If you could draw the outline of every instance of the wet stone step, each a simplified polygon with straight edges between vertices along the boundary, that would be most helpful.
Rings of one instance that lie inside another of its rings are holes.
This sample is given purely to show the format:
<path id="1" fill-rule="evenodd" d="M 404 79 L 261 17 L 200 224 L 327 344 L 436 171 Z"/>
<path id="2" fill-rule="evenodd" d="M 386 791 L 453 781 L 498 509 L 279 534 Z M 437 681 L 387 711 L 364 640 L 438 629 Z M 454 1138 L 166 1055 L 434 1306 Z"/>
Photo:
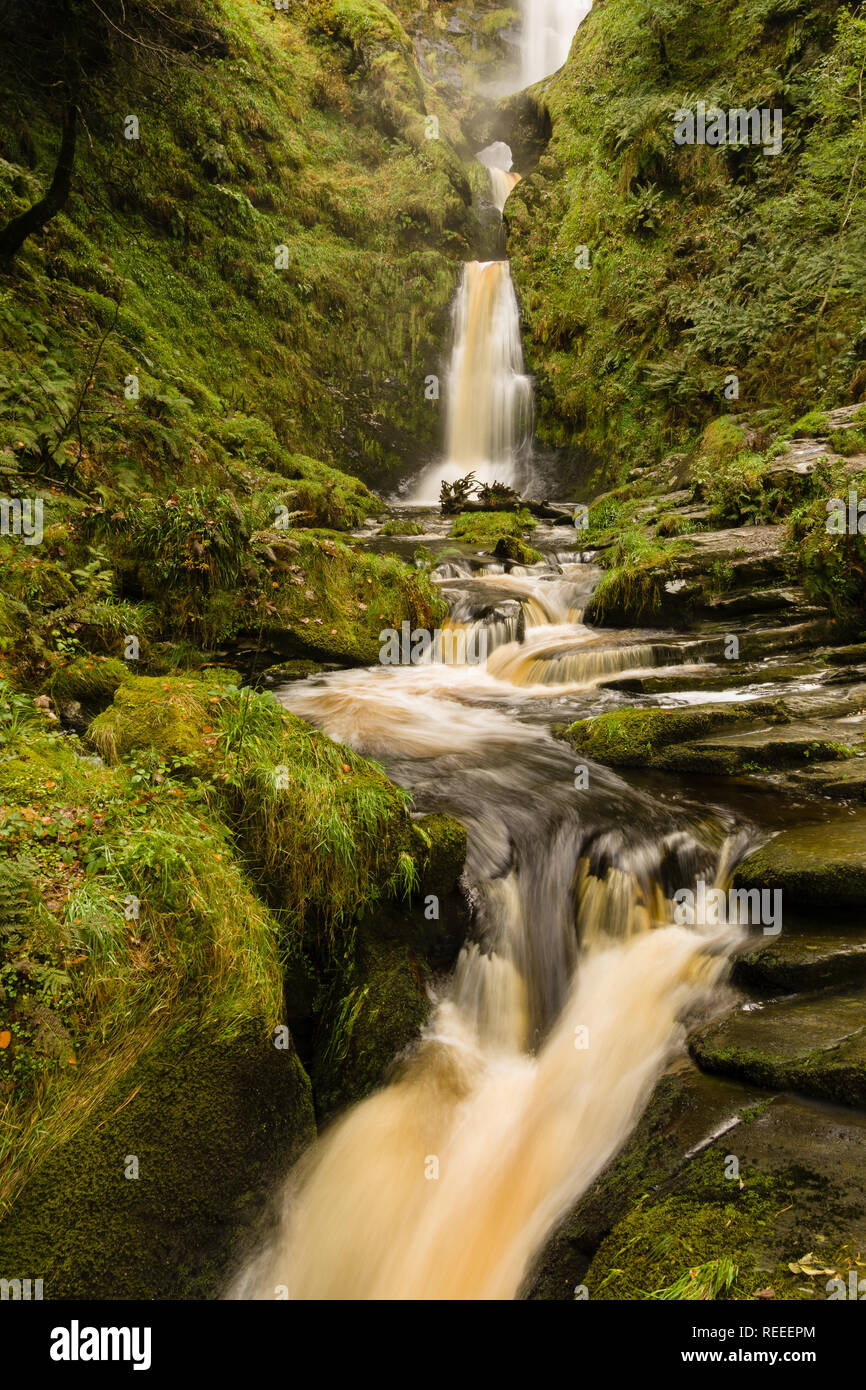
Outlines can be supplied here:
<path id="1" fill-rule="evenodd" d="M 823 909 L 866 906 L 866 813 L 858 808 L 849 819 L 832 821 L 825 824 L 797 827 L 783 831 L 743 861 L 734 873 L 735 887 L 781 890 L 785 912 L 796 912 L 805 906 Z"/>
<path id="2" fill-rule="evenodd" d="M 669 693 L 712 692 L 773 683 L 827 681 L 833 675 L 809 659 L 798 663 L 745 663 L 741 662 L 711 663 L 697 667 L 676 668 L 646 677 L 622 677 L 602 682 L 604 688 L 630 693 L 652 695 L 664 695 Z"/>
<path id="3" fill-rule="evenodd" d="M 689 1035 L 689 1053 L 702 1069 L 776 1090 L 792 1091 L 854 1107 L 866 1108 L 866 991 L 863 987 L 836 993 L 828 992 L 763 1005 L 745 1004 Z"/>
<path id="4" fill-rule="evenodd" d="M 759 937 L 736 960 L 733 973 L 734 982 L 751 989 L 777 993 L 802 992 L 862 983 L 866 979 L 866 935 L 859 940 L 838 933 L 798 934 L 784 931 L 780 938 L 773 940 Z"/>
<path id="5" fill-rule="evenodd" d="M 815 1252 L 809 1268 L 839 1270 L 846 1285 L 850 1263 L 866 1245 L 866 1204 L 861 1197 L 866 1160 L 866 1115 L 854 1110 L 701 1073 L 685 1058 L 662 1078 L 636 1130 L 617 1159 L 575 1207 L 543 1252 L 528 1290 L 529 1298 L 573 1300 L 575 1285 L 586 1284 L 591 1298 L 645 1297 L 648 1290 L 669 1286 L 685 1270 L 719 1255 L 717 1233 L 722 1230 L 726 1251 L 736 1249 L 741 1278 L 755 1292 L 772 1286 L 774 1298 L 828 1298 L 828 1275 L 811 1278 L 796 1263 L 808 1252 Z"/>
<path id="6" fill-rule="evenodd" d="M 825 616 L 828 610 L 824 607 L 810 604 L 803 588 L 789 588 L 747 589 L 732 593 L 726 593 L 708 601 L 706 606 L 711 613 L 723 616 L 737 616 L 745 614 L 787 613 L 793 610 L 801 618 Z"/>
<path id="7" fill-rule="evenodd" d="M 840 725 L 818 720 L 811 723 L 783 723 L 750 730 L 728 732 L 698 739 L 684 747 L 670 747 L 655 759 L 655 765 L 668 771 L 736 774 L 801 764 L 813 760 L 831 762 L 838 759 L 850 759 L 866 749 L 866 716 L 855 725 Z"/>
<path id="8" fill-rule="evenodd" d="M 805 791 L 838 801 L 860 802 L 866 800 L 866 756 L 833 762 L 812 764 L 802 769 L 790 770 L 784 776 L 784 784 L 796 791 Z"/>

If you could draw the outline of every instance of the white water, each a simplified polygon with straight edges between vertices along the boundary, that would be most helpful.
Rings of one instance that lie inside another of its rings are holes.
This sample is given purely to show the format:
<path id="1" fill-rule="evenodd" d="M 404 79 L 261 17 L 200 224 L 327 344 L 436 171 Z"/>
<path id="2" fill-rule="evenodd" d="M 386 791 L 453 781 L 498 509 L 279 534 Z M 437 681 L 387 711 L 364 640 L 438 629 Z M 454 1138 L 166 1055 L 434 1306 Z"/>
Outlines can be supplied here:
<path id="1" fill-rule="evenodd" d="M 555 72 L 565 63 L 575 34 L 580 24 L 592 8 L 592 0 L 522 0 L 523 22 L 521 45 L 521 87 L 532 85 Z"/>
<path id="2" fill-rule="evenodd" d="M 453 314 L 453 347 L 446 383 L 446 458 L 426 471 L 416 489 L 415 502 L 438 503 L 441 481 L 453 482 L 473 471 L 480 483 L 502 482 L 515 487 L 521 483 L 520 464 L 530 445 L 533 407 L 532 381 L 524 372 L 519 309 L 507 261 L 471 262 L 464 265 Z"/>
<path id="3" fill-rule="evenodd" d="M 520 180 L 520 175 L 512 170 L 513 160 L 510 148 L 504 142 L 498 141 L 478 153 L 477 158 L 489 171 L 493 201 L 501 216 L 504 212 L 505 204 L 509 195 Z"/>
<path id="4" fill-rule="evenodd" d="M 660 866 L 676 861 L 683 884 L 698 875 L 724 883 L 737 856 L 736 840 L 704 810 L 676 815 L 625 784 L 611 771 L 592 767 L 592 796 L 580 798 L 572 783 L 574 754 L 536 723 L 516 717 L 556 689 L 586 690 L 607 670 L 635 669 L 669 657 L 669 648 L 588 629 L 579 621 L 587 580 L 575 574 L 456 575 L 442 581 L 463 622 L 488 609 L 491 589 L 523 607 L 525 640 L 500 642 L 483 666 L 422 665 L 346 671 L 285 688 L 283 703 L 359 751 L 386 759 L 394 776 L 429 804 L 454 808 L 470 829 L 467 873 L 479 896 L 475 929 L 418 1045 L 391 1084 L 342 1116 L 290 1176 L 280 1197 L 278 1221 L 260 1252 L 237 1277 L 232 1297 L 270 1299 L 284 1286 L 293 1299 L 508 1299 L 518 1295 L 547 1234 L 626 1141 L 660 1074 L 682 1043 L 683 1016 L 708 999 L 724 972 L 735 933 L 673 926 Z M 496 614 L 478 620 L 497 627 Z"/>

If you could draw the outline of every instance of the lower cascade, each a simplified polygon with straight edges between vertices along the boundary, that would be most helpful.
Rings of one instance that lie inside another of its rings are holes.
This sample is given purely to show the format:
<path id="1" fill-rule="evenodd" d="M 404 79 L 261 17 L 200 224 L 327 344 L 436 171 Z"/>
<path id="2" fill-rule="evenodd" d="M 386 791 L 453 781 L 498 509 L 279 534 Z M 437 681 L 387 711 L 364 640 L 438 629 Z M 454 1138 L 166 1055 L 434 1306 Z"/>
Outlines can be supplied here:
<path id="1" fill-rule="evenodd" d="M 399 1060 L 391 1083 L 338 1119 L 291 1174 L 280 1197 L 278 1221 L 259 1251 L 235 1278 L 230 1297 L 269 1299 L 281 1288 L 293 1299 L 505 1299 L 518 1295 L 545 1237 L 621 1146 L 682 1039 L 682 1019 L 717 989 L 740 933 L 735 926 L 677 926 L 672 899 L 680 884 L 727 884 L 751 833 L 722 813 L 686 806 L 674 813 L 599 765 L 590 767 L 591 795 L 581 794 L 573 753 L 544 727 L 560 705 L 613 670 L 639 670 L 670 661 L 669 648 L 589 630 L 580 621 L 587 577 L 548 569 L 503 576 L 494 564 L 469 579 L 445 564 L 438 576 L 455 614 L 468 623 L 498 585 L 523 611 L 516 638 L 492 614 L 475 620 L 500 633 L 485 662 L 462 666 L 438 661 L 332 674 L 283 689 L 284 705 L 365 754 L 381 758 L 393 780 L 412 789 L 417 809 L 454 811 L 469 827 L 468 887 L 476 905 L 474 929 L 415 1049 Z"/>

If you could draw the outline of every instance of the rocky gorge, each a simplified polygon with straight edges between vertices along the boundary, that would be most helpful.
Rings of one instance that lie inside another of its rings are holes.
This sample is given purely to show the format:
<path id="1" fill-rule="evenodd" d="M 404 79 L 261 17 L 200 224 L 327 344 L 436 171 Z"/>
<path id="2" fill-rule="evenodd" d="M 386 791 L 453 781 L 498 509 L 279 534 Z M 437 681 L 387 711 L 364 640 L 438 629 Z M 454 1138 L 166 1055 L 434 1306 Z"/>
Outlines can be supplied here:
<path id="1" fill-rule="evenodd" d="M 862 16 L 847 4 L 609 0 L 572 7 L 562 34 L 543 7 L 428 0 L 211 0 L 34 9 L 35 44 L 13 0 L 2 6 L 0 461 L 5 492 L 0 553 L 0 1275 L 40 1274 L 51 1299 L 327 1298 L 822 1299 L 865 1272 L 866 1007 L 866 550 L 858 487 L 866 462 Z M 697 100 L 785 111 L 782 152 L 674 145 L 670 112 Z M 480 638 L 482 661 L 383 658 L 386 633 Z M 67 196 L 15 247 L 15 226 L 58 180 L 73 141 Z M 541 24 L 562 66 L 528 82 L 527 35 Z M 700 920 L 677 916 L 678 895 L 701 890 Z"/>

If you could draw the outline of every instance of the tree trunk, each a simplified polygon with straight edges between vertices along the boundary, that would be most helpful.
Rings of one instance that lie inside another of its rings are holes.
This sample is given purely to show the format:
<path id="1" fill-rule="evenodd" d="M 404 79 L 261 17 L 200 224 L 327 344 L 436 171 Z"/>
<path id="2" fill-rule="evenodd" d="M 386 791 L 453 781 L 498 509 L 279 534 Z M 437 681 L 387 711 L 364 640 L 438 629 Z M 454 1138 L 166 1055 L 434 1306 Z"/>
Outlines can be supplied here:
<path id="1" fill-rule="evenodd" d="M 0 259 L 11 260 L 17 254 L 25 240 L 44 226 L 64 205 L 70 193 L 74 164 L 78 124 L 77 91 L 77 81 L 71 81 L 67 88 L 67 97 L 64 110 L 62 138 L 56 166 L 50 186 L 42 198 L 21 214 L 11 219 L 0 233 Z"/>

